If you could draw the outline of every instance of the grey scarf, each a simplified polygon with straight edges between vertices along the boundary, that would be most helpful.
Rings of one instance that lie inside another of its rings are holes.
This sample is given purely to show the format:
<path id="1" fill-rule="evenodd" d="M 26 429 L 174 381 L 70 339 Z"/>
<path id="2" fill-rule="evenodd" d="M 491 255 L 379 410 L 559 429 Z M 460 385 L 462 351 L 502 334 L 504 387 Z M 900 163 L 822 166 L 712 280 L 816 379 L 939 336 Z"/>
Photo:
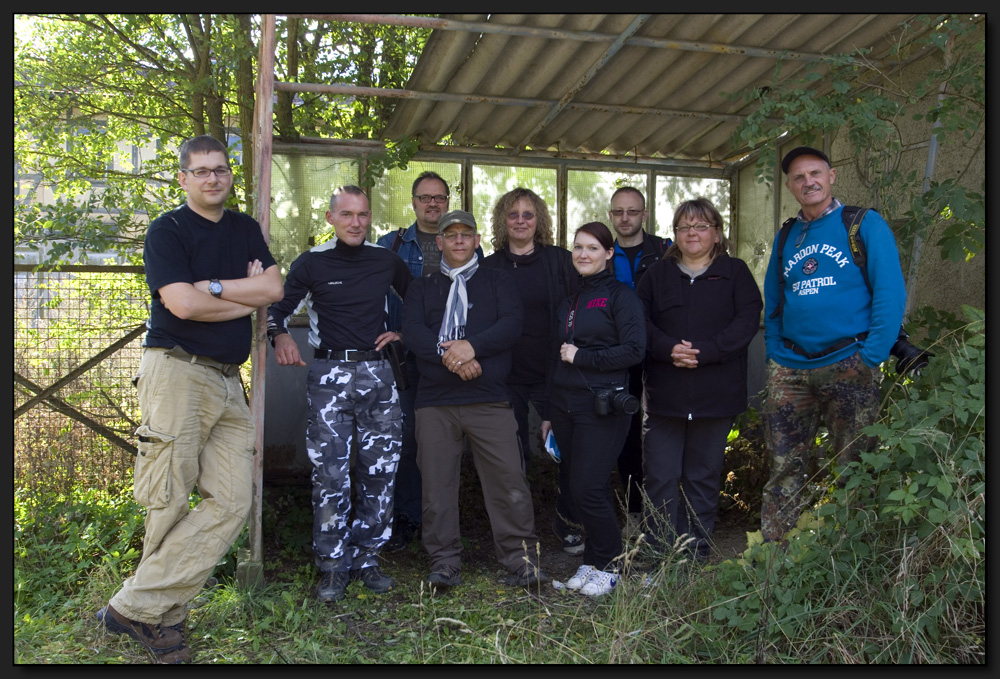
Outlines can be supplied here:
<path id="1" fill-rule="evenodd" d="M 451 267 L 442 259 L 440 266 L 441 272 L 448 276 L 452 281 L 446 304 L 445 313 L 439 333 L 438 353 L 443 356 L 445 349 L 440 346 L 441 342 L 464 338 L 467 320 L 468 302 L 466 283 L 478 269 L 479 261 L 478 255 L 474 255 L 469 262 L 459 267 Z"/>

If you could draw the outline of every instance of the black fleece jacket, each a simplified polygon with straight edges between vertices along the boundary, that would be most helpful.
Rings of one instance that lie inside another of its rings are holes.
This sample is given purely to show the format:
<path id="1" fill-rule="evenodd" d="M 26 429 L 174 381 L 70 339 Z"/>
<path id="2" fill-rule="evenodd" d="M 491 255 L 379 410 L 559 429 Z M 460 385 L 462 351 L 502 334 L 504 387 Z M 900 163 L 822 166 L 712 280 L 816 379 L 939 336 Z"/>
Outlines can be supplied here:
<path id="1" fill-rule="evenodd" d="M 511 349 L 522 330 L 522 304 L 515 287 L 507 272 L 480 266 L 466 284 L 469 305 L 464 339 L 472 345 L 483 373 L 473 380 L 465 381 L 444 366 L 438 353 L 438 336 L 451 286 L 451 279 L 443 273 L 436 272 L 414 280 L 408 288 L 403 307 L 403 334 L 406 346 L 414 354 L 420 377 L 417 388 L 415 408 L 433 406 L 510 401 L 506 384 L 511 364 Z"/>
<path id="2" fill-rule="evenodd" d="M 643 304 L 648 336 L 648 352 L 644 368 L 644 408 L 651 414 L 672 417 L 719 417 L 735 415 L 745 410 L 747 405 L 747 348 L 760 326 L 763 303 L 759 289 L 748 267 L 742 260 L 724 254 L 717 257 L 701 275 L 692 279 L 679 268 L 675 259 L 667 258 L 652 265 L 637 287 L 637 293 Z M 697 368 L 678 368 L 673 365 L 671 349 L 683 339 L 689 341 L 699 351 Z"/>
<path id="3" fill-rule="evenodd" d="M 548 384 L 554 364 L 552 354 L 558 355 L 559 345 L 556 340 L 557 313 L 560 305 L 567 297 L 577 292 L 583 280 L 573 265 L 571 252 L 556 245 L 544 246 L 539 245 L 530 255 L 518 256 L 509 252 L 509 246 L 484 258 L 480 267 L 501 269 L 510 273 L 523 297 L 525 283 L 518 280 L 518 276 L 527 276 L 526 281 L 541 279 L 545 281 L 543 291 L 548 299 L 548 314 L 543 327 L 528 327 L 529 311 L 525 308 L 524 325 L 521 336 L 514 347 L 510 383 L 530 383 L 525 376 L 539 375 L 539 381 Z M 540 275 L 532 276 L 532 269 L 539 269 Z M 542 419 L 546 419 L 546 412 L 539 412 Z M 547 401 L 542 406 L 542 411 L 547 409 Z"/>
<path id="4" fill-rule="evenodd" d="M 606 271 L 583 278 L 582 290 L 565 300 L 560 307 L 558 314 L 556 363 L 549 392 L 550 404 L 567 411 L 582 409 L 593 409 L 593 389 L 628 385 L 628 368 L 642 361 L 646 348 L 646 335 L 641 303 L 634 291 Z M 578 348 L 572 365 L 558 358 L 558 346 L 565 342 L 575 344 Z"/>

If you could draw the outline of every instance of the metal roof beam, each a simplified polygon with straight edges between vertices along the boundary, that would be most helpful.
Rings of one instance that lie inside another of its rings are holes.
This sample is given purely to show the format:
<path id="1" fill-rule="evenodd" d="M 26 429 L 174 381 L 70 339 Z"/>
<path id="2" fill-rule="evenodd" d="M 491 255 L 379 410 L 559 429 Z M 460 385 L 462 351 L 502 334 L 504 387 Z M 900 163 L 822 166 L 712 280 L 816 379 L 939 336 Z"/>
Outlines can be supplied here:
<path id="1" fill-rule="evenodd" d="M 352 23 L 363 23 L 483 33 L 492 33 L 551 39 L 562 39 L 586 42 L 615 42 L 620 36 L 592 31 L 580 31 L 507 25 L 484 22 L 470 22 L 446 19 L 389 14 L 287 14 L 288 18 L 304 18 L 323 21 L 338 21 Z M 797 52 L 748 46 L 665 39 L 652 37 L 632 36 L 623 45 L 633 46 L 674 49 L 678 50 L 801 61 L 829 61 L 834 56 L 821 53 Z"/>
<path id="2" fill-rule="evenodd" d="M 727 178 L 730 172 L 725 163 L 699 160 L 683 160 L 667 158 L 560 151 L 532 150 L 523 152 L 516 160 L 516 164 L 550 166 L 565 164 L 573 168 L 605 166 L 612 169 L 633 171 L 637 168 L 644 167 L 677 176 Z M 366 140 L 316 138 L 303 136 L 298 143 L 284 142 L 275 137 L 273 144 L 276 153 L 283 153 L 327 156 L 348 155 L 355 156 L 384 151 L 384 143 Z M 436 146 L 418 149 L 414 160 L 443 160 L 454 162 L 456 158 L 465 158 L 478 163 L 509 165 L 512 161 L 506 149 L 482 147 Z"/>
<path id="3" fill-rule="evenodd" d="M 275 81 L 274 91 L 309 92 L 361 96 L 380 96 L 389 98 L 429 100 L 446 102 L 495 104 L 499 105 L 544 108 L 560 106 L 561 102 L 557 100 L 520 98 L 439 92 L 421 92 L 413 90 L 365 87 L 342 84 L 294 83 Z M 629 106 L 581 102 L 567 102 L 562 108 L 571 110 L 592 111 L 616 114 L 651 115 L 706 119 L 728 122 L 741 122 L 746 116 L 734 114 L 723 114 L 701 111 L 666 109 L 638 106 Z"/>

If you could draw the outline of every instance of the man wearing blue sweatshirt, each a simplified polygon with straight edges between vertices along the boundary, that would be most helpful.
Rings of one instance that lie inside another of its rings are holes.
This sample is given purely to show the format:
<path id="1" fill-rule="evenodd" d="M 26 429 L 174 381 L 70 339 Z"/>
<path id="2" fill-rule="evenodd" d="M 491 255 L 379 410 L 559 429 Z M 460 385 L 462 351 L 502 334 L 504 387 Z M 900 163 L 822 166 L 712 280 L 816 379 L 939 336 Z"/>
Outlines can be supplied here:
<path id="1" fill-rule="evenodd" d="M 780 540 L 794 525 L 809 500 L 805 493 L 816 434 L 821 423 L 827 427 L 838 467 L 844 467 L 874 442 L 860 431 L 876 420 L 879 402 L 880 363 L 888 358 L 901 326 L 905 304 L 904 282 L 894 235 L 882 217 L 872 210 L 865 215 L 859 234 L 867 252 L 868 287 L 860 267 L 854 263 L 842 217 L 843 204 L 830 193 L 837 175 L 826 154 L 811 147 L 797 147 L 786 154 L 781 163 L 788 189 L 802 207 L 780 253 L 776 236 L 766 274 L 764 321 L 768 378 L 763 410 L 766 443 L 770 452 L 770 478 L 764 489 L 761 521 L 762 537 L 767 541 Z"/>

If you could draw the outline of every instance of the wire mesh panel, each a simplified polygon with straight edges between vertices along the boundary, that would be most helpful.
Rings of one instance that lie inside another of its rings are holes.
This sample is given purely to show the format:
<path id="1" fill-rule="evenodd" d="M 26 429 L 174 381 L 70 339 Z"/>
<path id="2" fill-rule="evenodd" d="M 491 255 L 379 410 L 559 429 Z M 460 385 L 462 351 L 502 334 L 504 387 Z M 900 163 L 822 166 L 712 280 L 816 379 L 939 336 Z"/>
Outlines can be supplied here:
<path id="1" fill-rule="evenodd" d="M 593 221 L 599 221 L 610 227 L 612 226 L 609 215 L 611 196 L 618 187 L 629 186 L 640 191 L 644 197 L 648 197 L 648 175 L 644 173 L 633 173 L 602 171 L 569 170 L 567 174 L 568 206 L 568 229 L 570 237 L 580 225 Z M 649 229 L 648 223 L 644 228 Z"/>
<path id="2" fill-rule="evenodd" d="M 676 208 L 683 202 L 701 197 L 710 200 L 723 217 L 724 223 L 724 231 L 731 239 L 734 232 L 732 220 L 729 213 L 730 207 L 730 189 L 728 180 L 673 176 L 657 173 L 656 178 L 656 226 L 651 231 L 662 237 L 674 238 L 673 227 L 673 219 Z"/>
<path id="3" fill-rule="evenodd" d="M 462 209 L 464 188 L 461 184 L 461 163 L 423 162 L 410 162 L 406 169 L 395 169 L 384 174 L 375 183 L 371 197 L 373 216 L 371 240 L 376 240 L 385 233 L 409 226 L 414 223 L 415 215 L 411 199 L 413 183 L 422 172 L 429 171 L 437 173 L 447 183 L 450 192 L 449 209 Z"/>
<path id="4" fill-rule="evenodd" d="M 269 248 L 284 275 L 295 258 L 313 245 L 330 239 L 333 227 L 326 222 L 326 215 L 333 189 L 342 185 L 356 185 L 358 181 L 357 163 L 349 158 L 288 154 L 275 156 L 272 164 L 271 219 Z"/>
<path id="5" fill-rule="evenodd" d="M 135 431 L 140 417 L 136 392 L 130 379 L 136 374 L 141 356 L 142 327 L 148 315 L 148 291 L 143 274 L 110 270 L 98 272 L 16 272 L 14 278 L 14 457 L 15 487 L 48 488 L 63 492 L 75 486 L 109 489 L 131 484 Z"/>
<path id="6" fill-rule="evenodd" d="M 740 169 L 738 176 L 740 200 L 736 217 L 738 221 L 738 237 L 736 241 L 736 256 L 745 261 L 748 265 L 762 291 L 764 279 L 775 232 L 775 221 L 773 203 L 773 187 L 758 182 L 753 164 Z"/>
<path id="7" fill-rule="evenodd" d="M 473 167 L 473 182 L 472 211 L 479 225 L 479 231 L 482 236 L 481 245 L 486 256 L 493 252 L 492 239 L 493 235 L 492 222 L 493 210 L 501 196 L 518 187 L 528 188 L 545 201 L 552 221 L 553 236 L 558 233 L 559 216 L 557 198 L 557 173 L 555 169 L 532 167 L 502 166 L 479 164 Z"/>

